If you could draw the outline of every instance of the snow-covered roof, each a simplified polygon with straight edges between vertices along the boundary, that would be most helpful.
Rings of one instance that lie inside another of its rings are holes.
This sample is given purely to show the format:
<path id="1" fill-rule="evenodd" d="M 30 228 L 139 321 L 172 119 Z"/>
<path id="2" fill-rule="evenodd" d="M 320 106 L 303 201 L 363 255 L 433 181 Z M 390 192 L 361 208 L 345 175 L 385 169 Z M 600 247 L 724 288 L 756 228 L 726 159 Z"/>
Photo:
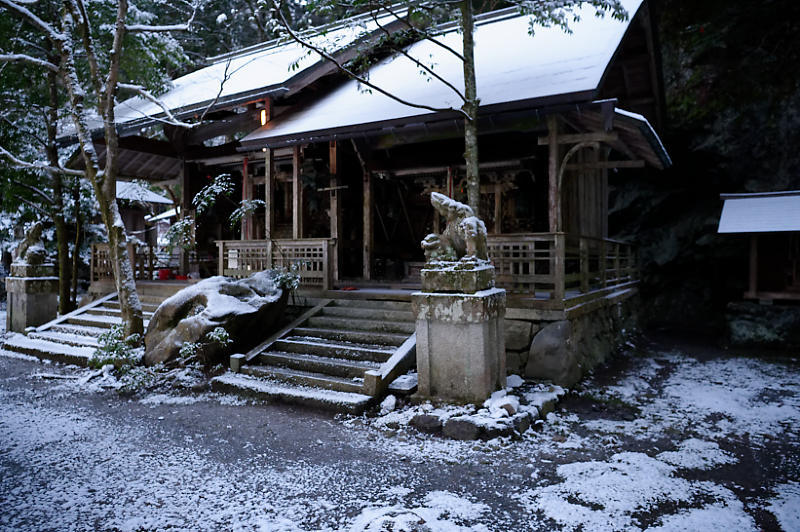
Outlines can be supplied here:
<path id="1" fill-rule="evenodd" d="M 150 223 L 159 221 L 163 220 L 167 220 L 170 218 L 177 217 L 178 213 L 176 208 L 172 208 L 162 213 L 155 215 L 149 216 L 145 216 L 145 221 Z"/>
<path id="2" fill-rule="evenodd" d="M 247 48 L 234 53 L 214 58 L 215 63 L 174 80 L 170 89 L 158 99 L 175 114 L 186 115 L 205 108 L 216 100 L 215 107 L 245 102 L 277 92 L 287 92 L 290 81 L 304 77 L 314 66 L 329 65 L 316 52 L 310 52 L 295 42 L 283 40 L 266 43 Z M 347 48 L 366 34 L 378 30 L 374 19 L 362 17 L 355 19 L 357 23 L 324 28 L 324 32 L 309 39 L 314 45 L 334 54 Z M 117 122 L 139 127 L 152 121 L 150 117 L 163 115 L 163 109 L 155 103 L 138 96 L 118 103 L 115 110 Z M 381 25 L 386 25 L 394 20 L 392 14 L 377 18 Z M 322 31 L 318 29 L 310 32 Z"/>
<path id="3" fill-rule="evenodd" d="M 643 0 L 621 0 L 630 17 L 626 22 L 607 17 L 597 18 L 591 5 L 578 10 L 581 20 L 571 25 L 573 33 L 569 35 L 558 27 L 536 28 L 534 37 L 529 34 L 530 17 L 515 15 L 486 19 L 475 26 L 475 58 L 478 95 L 483 109 L 511 104 L 541 104 L 559 95 L 559 102 L 588 101 L 594 98 L 606 71 L 631 21 Z M 244 138 L 241 144 L 252 147 L 268 145 L 290 138 L 310 141 L 325 133 L 373 124 L 378 128 L 386 125 L 423 121 L 433 112 L 402 104 L 376 91 L 366 92 L 352 79 L 301 111 L 278 117 Z M 435 108 L 460 108 L 463 102 L 453 91 L 435 79 L 426 82 L 417 65 L 401 54 L 383 60 L 369 70 L 369 80 L 408 101 L 422 103 Z M 419 41 L 408 49 L 410 55 L 434 66 L 434 72 L 451 82 L 456 87 L 463 87 L 463 63 L 450 52 L 428 41 Z M 461 36 L 455 28 L 438 39 L 457 51 L 462 51 Z"/>
<path id="4" fill-rule="evenodd" d="M 800 190 L 783 192 L 744 194 L 722 194 L 724 204 L 718 228 L 718 233 L 751 233 L 800 231 Z"/>
<path id="5" fill-rule="evenodd" d="M 116 199 L 121 199 L 140 202 L 158 204 L 172 204 L 171 200 L 153 192 L 144 186 L 136 182 L 130 182 L 118 181 L 116 184 Z"/>

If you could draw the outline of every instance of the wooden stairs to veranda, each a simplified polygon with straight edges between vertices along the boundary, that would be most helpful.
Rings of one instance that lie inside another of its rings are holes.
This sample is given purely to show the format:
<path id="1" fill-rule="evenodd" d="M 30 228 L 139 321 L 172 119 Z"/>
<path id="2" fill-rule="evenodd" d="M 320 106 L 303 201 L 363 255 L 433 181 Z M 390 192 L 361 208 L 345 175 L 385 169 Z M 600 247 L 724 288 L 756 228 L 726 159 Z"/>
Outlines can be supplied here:
<path id="1" fill-rule="evenodd" d="M 289 325 L 246 354 L 231 356 L 231 371 L 212 380 L 212 390 L 356 414 L 361 412 L 388 391 L 409 394 L 416 386 L 415 379 L 406 377 L 395 380 L 415 365 L 415 324 L 409 301 L 391 301 L 372 299 L 325 299 Z"/>
<path id="2" fill-rule="evenodd" d="M 41 326 L 25 335 L 17 333 L 10 335 L 0 346 L 2 350 L 33 356 L 41 359 L 83 366 L 87 366 L 97 347 L 100 335 L 110 330 L 113 325 L 122 324 L 119 301 L 115 291 Z M 182 285 L 166 285 L 157 289 L 139 289 L 143 309 L 144 325 L 146 329 L 150 318 L 162 301 L 184 286 Z"/>

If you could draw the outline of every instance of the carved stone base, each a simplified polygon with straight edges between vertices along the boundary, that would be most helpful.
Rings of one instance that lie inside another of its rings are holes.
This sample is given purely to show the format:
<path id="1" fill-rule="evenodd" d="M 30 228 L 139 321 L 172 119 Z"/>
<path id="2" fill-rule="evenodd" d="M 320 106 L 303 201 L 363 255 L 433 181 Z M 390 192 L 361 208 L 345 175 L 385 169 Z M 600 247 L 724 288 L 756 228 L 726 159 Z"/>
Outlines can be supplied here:
<path id="1" fill-rule="evenodd" d="M 422 292 L 447 292 L 471 294 L 494 287 L 494 267 L 487 262 L 479 261 L 454 261 L 452 262 L 440 262 L 433 264 L 426 264 L 421 271 Z"/>
<path id="2" fill-rule="evenodd" d="M 39 326 L 54 319 L 57 315 L 58 295 L 58 277 L 7 277 L 5 281 L 8 299 L 7 304 L 6 331 L 24 332 L 26 328 Z"/>
<path id="3" fill-rule="evenodd" d="M 467 294 L 417 292 L 412 295 L 412 305 L 416 318 L 418 386 L 418 396 L 422 398 L 432 398 L 458 402 L 481 403 L 494 391 L 505 387 L 506 377 L 504 332 L 503 321 L 505 313 L 506 291 L 501 289 L 491 288 Z"/>
<path id="4" fill-rule="evenodd" d="M 36 278 L 51 277 L 55 276 L 55 265 L 51 263 L 47 263 L 35 265 L 27 264 L 12 263 L 11 265 L 10 276 L 18 278 Z"/>

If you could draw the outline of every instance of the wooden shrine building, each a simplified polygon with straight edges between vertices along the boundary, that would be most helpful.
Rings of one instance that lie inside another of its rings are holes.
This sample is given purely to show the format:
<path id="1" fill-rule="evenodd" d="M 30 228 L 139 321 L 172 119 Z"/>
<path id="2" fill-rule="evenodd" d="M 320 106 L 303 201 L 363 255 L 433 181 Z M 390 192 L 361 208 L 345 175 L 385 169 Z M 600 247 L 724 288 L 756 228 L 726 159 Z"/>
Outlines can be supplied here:
<path id="1" fill-rule="evenodd" d="M 749 236 L 749 273 L 748 286 L 743 298 L 762 301 L 769 300 L 800 301 L 800 191 L 741 194 L 723 194 L 724 205 L 718 228 L 719 234 L 737 234 Z"/>
<path id="2" fill-rule="evenodd" d="M 206 114 L 202 126 L 188 130 L 159 124 L 164 111 L 151 102 L 135 99 L 120 103 L 117 113 L 123 133 L 123 175 L 182 185 L 184 215 L 190 215 L 192 197 L 217 174 L 230 172 L 237 182 L 236 199 L 263 199 L 267 205 L 232 230 L 226 220 L 234 203 L 219 202 L 210 217 L 196 220 L 197 256 L 213 257 L 216 273 L 241 276 L 272 266 L 297 266 L 304 289 L 319 292 L 351 287 L 413 288 L 418 285 L 422 237 L 443 227 L 430 205 L 429 193 L 435 190 L 464 201 L 463 118 L 456 112 L 435 112 L 403 105 L 377 92 L 367 92 L 317 56 L 305 54 L 298 44 L 273 42 L 215 58 L 210 66 L 178 79 L 162 99 L 177 118 Z M 480 215 L 489 230 L 490 256 L 496 268 L 498 285 L 508 290 L 512 305 L 556 310 L 636 284 L 637 273 L 634 244 L 608 239 L 608 172 L 666 168 L 671 161 L 654 128 L 661 125 L 663 95 L 649 12 L 642 0 L 623 0 L 630 19 L 597 18 L 588 7 L 570 35 L 556 28 L 539 28 L 531 38 L 527 19 L 511 9 L 481 15 L 476 22 L 476 74 L 481 106 L 478 119 L 481 184 Z M 449 87 L 420 75 L 418 67 L 402 55 L 383 58 L 370 68 L 368 79 L 404 99 L 437 108 L 459 108 L 463 103 Z M 435 64 L 435 73 L 458 87 L 462 85 L 461 62 L 442 48 L 423 40 L 408 47 L 408 53 Z M 336 43 L 335 55 L 344 61 L 371 44 L 371 37 L 348 40 L 348 25 L 341 25 L 318 37 Z M 456 26 L 444 27 L 440 39 L 455 50 L 461 47 Z M 383 21 L 391 32 L 396 29 L 389 16 Z M 288 67 L 300 58 L 296 71 Z"/>

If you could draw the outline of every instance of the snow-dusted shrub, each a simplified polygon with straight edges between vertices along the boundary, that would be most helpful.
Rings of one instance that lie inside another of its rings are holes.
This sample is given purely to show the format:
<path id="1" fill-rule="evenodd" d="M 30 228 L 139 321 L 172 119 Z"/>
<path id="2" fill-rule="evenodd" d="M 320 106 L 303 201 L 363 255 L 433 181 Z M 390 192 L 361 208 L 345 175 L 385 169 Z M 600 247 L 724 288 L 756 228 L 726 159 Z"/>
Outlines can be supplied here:
<path id="1" fill-rule="evenodd" d="M 108 331 L 100 335 L 98 339 L 99 346 L 89 361 L 90 366 L 97 369 L 109 364 L 113 365 L 117 370 L 126 371 L 140 362 L 144 351 L 141 347 L 142 337 L 139 333 L 125 337 L 123 325 L 113 325 Z"/>
<path id="2" fill-rule="evenodd" d="M 275 285 L 284 290 L 291 292 L 295 291 L 300 286 L 300 276 L 298 272 L 299 268 L 296 264 L 292 264 L 289 269 L 283 268 L 277 268 L 273 269 L 273 278 Z"/>

